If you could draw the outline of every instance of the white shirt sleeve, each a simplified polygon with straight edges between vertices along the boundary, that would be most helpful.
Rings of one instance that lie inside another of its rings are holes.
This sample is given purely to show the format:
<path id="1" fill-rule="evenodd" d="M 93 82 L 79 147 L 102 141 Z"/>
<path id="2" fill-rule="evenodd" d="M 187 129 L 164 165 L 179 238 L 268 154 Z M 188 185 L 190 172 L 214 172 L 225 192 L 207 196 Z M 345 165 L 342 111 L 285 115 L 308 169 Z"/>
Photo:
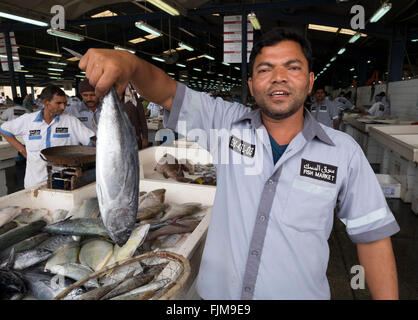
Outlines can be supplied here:
<path id="1" fill-rule="evenodd" d="M 27 113 L 13 120 L 3 123 L 0 127 L 0 131 L 5 134 L 11 136 L 21 136 L 25 134 L 25 130 L 26 126 L 25 123 L 31 120 L 29 120 L 30 114 Z"/>

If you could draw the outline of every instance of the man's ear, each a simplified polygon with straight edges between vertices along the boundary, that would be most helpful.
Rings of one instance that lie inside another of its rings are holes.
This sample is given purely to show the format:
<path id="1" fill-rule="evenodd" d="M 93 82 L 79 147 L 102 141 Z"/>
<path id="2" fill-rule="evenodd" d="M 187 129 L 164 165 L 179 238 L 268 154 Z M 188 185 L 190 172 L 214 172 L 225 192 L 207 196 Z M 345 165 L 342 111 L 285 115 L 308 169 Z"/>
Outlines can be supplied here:
<path id="1" fill-rule="evenodd" d="M 247 82 L 251 96 L 253 96 L 252 83 L 252 77 L 249 77 L 247 81 Z"/>
<path id="2" fill-rule="evenodd" d="M 314 73 L 312 72 L 310 72 L 309 77 L 310 81 L 309 79 L 309 87 L 308 94 L 311 94 L 314 83 Z"/>

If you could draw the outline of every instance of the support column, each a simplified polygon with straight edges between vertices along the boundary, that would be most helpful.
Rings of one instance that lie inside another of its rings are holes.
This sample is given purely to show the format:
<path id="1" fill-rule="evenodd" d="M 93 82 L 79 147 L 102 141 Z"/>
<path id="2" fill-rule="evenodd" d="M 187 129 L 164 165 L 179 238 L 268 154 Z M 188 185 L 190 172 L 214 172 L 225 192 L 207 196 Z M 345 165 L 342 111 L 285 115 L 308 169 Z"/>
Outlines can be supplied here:
<path id="1" fill-rule="evenodd" d="M 20 90 L 22 99 L 23 98 L 26 96 L 27 92 L 26 83 L 26 79 L 23 73 L 19 73 L 18 75 Z"/>
<path id="2" fill-rule="evenodd" d="M 241 99 L 243 105 L 247 102 L 247 97 L 248 93 L 247 88 L 247 17 L 248 13 L 246 9 L 244 9 L 242 15 L 242 49 L 241 47 L 242 53 L 241 71 L 242 77 L 242 88 Z"/>
<path id="3" fill-rule="evenodd" d="M 12 92 L 12 96 L 15 97 L 17 96 L 17 92 L 15 83 L 14 74 L 14 67 L 12 55 L 12 51 L 9 31 L 4 31 L 5 39 L 6 51 L 8 59 L 8 63 L 10 79 L 10 83 Z"/>
<path id="4" fill-rule="evenodd" d="M 358 87 L 363 86 L 364 86 L 367 80 L 367 72 L 368 66 L 367 62 L 368 58 L 366 57 L 361 57 L 359 62 L 358 65 Z"/>
<path id="5" fill-rule="evenodd" d="M 394 26 L 391 44 L 389 59 L 390 66 L 389 67 L 389 82 L 399 81 L 402 80 L 403 68 L 403 63 L 405 55 L 406 35 L 406 26 Z"/>

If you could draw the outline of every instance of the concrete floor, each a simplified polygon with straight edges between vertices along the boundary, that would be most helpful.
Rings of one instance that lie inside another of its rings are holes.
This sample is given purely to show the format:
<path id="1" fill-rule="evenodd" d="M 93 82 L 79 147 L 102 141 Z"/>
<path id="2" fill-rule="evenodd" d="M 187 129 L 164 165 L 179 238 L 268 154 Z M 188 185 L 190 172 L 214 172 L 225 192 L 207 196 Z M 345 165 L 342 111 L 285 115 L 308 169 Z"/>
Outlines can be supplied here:
<path id="1" fill-rule="evenodd" d="M 413 213 L 410 208 L 410 204 L 407 204 L 398 199 L 388 199 L 388 204 L 392 211 L 400 227 L 400 232 L 392 237 L 392 243 L 394 250 L 397 266 L 399 286 L 399 295 L 401 299 L 418 300 L 418 216 Z M 337 300 L 362 300 L 371 298 L 368 288 L 355 290 L 351 289 L 350 282 L 354 275 L 350 273 L 351 267 L 359 264 L 357 256 L 356 247 L 347 236 L 344 226 L 339 219 L 335 219 L 334 227 L 329 240 L 330 252 L 330 258 L 327 273 L 331 289 L 331 298 Z M 23 189 L 23 179 L 25 166 L 22 162 L 6 170 L 6 180 L 9 194 Z M 195 292 L 191 291 L 188 299 L 199 299 Z"/>

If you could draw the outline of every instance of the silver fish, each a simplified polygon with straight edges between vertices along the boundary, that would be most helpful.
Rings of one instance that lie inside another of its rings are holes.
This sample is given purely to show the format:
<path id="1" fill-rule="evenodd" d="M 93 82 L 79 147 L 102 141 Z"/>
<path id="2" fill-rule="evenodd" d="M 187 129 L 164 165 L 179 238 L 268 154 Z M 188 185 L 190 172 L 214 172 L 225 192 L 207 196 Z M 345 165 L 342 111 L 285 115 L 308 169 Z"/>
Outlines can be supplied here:
<path id="1" fill-rule="evenodd" d="M 42 220 L 39 220 L 24 226 L 13 229 L 1 235 L 0 236 L 0 251 L 9 247 L 21 241 L 40 233 L 41 229 L 46 226 L 46 222 Z"/>
<path id="2" fill-rule="evenodd" d="M 67 219 L 48 225 L 44 229 L 44 231 L 53 234 L 62 234 L 84 236 L 100 236 L 109 237 L 108 233 L 101 219 L 99 218 L 81 218 L 71 219 L 67 218 Z"/>
<path id="3" fill-rule="evenodd" d="M 55 265 L 50 268 L 50 271 L 55 274 L 61 275 L 77 281 L 80 280 L 94 272 L 91 268 L 80 264 L 74 263 L 67 263 L 60 265 Z M 90 279 L 82 285 L 86 288 L 98 288 L 99 286 L 98 280 L 95 277 L 94 279 Z"/>
<path id="4" fill-rule="evenodd" d="M 155 291 L 162 288 L 172 281 L 169 279 L 161 279 L 163 280 L 156 281 L 145 285 L 135 289 L 125 294 L 115 297 L 109 300 L 130 300 L 137 299 L 137 295 L 150 291 Z"/>
<path id="5" fill-rule="evenodd" d="M 22 276 L 25 280 L 27 284 L 29 289 L 29 293 L 35 298 L 39 300 L 51 300 L 57 295 L 75 282 L 74 281 L 46 272 L 31 270 L 22 273 Z M 63 300 L 76 300 L 87 291 L 81 287 L 78 287 L 71 291 Z"/>
<path id="6" fill-rule="evenodd" d="M 22 270 L 34 265 L 35 265 L 48 259 L 52 256 L 54 252 L 61 248 L 69 243 L 74 242 L 71 236 L 64 236 L 60 235 L 58 236 L 50 237 L 44 241 L 36 247 L 32 249 L 25 250 L 17 253 L 14 258 L 13 269 L 18 270 Z"/>
<path id="7" fill-rule="evenodd" d="M 96 187 L 101 217 L 108 232 L 111 238 L 117 245 L 122 246 L 125 244 L 133 230 L 135 225 L 138 208 L 139 188 L 139 166 L 138 149 L 135 131 L 118 97 L 113 86 L 103 99 L 102 109 L 97 132 L 96 161 Z"/>

